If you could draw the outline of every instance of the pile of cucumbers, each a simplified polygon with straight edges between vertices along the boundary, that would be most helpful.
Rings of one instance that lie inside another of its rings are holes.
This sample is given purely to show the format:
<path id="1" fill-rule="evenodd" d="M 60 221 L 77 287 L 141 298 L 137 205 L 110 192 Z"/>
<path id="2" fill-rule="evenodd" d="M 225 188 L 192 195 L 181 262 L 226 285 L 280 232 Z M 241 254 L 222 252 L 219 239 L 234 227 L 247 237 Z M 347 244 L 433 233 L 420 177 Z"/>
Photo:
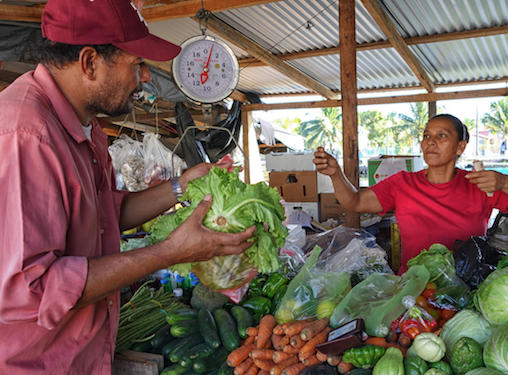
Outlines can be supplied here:
<path id="1" fill-rule="evenodd" d="M 230 352 L 239 347 L 241 339 L 247 337 L 245 330 L 253 324 L 251 314 L 244 308 L 240 306 L 233 306 L 228 313 L 227 309 L 219 308 L 212 312 L 204 308 L 197 310 L 188 307 L 179 309 L 166 316 L 167 325 L 166 337 L 161 333 L 162 341 L 166 341 L 159 351 L 170 365 L 164 368 L 161 375 L 192 375 L 196 374 L 217 375 L 233 374 L 233 369 L 226 365 L 226 359 Z M 158 332 L 152 341 L 157 337 Z"/>

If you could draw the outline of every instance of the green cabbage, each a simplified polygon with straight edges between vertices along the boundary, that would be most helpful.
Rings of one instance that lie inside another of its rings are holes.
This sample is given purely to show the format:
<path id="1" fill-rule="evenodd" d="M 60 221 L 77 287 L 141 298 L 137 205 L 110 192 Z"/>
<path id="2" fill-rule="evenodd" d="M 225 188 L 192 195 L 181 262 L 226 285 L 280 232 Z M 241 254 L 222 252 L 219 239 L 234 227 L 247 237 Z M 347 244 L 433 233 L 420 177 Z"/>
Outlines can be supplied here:
<path id="1" fill-rule="evenodd" d="M 417 265 L 423 265 L 429 271 L 430 275 L 429 281 L 435 282 L 438 287 L 444 286 L 449 284 L 449 280 L 455 276 L 455 264 L 452 252 L 443 245 L 437 243 L 430 246 L 428 251 L 423 249 L 421 253 L 407 262 L 408 268 Z"/>
<path id="2" fill-rule="evenodd" d="M 508 324 L 508 268 L 501 268 L 491 273 L 480 285 L 477 292 L 475 300 L 476 307 L 489 322 L 494 325 L 501 325 Z"/>
<path id="3" fill-rule="evenodd" d="M 188 274 L 191 270 L 195 272 L 203 283 L 213 289 L 226 289 L 236 287 L 244 283 L 255 274 L 256 269 L 262 273 L 271 273 L 280 268 L 278 256 L 278 248 L 283 246 L 288 231 L 282 223 L 285 218 L 284 208 L 280 202 L 281 198 L 276 189 L 268 186 L 263 182 L 253 185 L 243 183 L 238 177 L 239 169 L 232 172 L 214 166 L 206 176 L 190 181 L 184 195 L 179 199 L 183 201 L 190 201 L 190 206 L 181 208 L 171 215 L 164 215 L 152 226 L 149 238 L 152 244 L 164 241 L 172 231 L 191 215 L 195 208 L 207 194 L 211 194 L 213 198 L 212 206 L 203 221 L 203 225 L 215 231 L 233 233 L 243 231 L 255 224 L 257 228 L 253 236 L 253 244 L 244 254 L 213 258 L 209 261 L 183 264 L 170 267 L 183 275 Z"/>
<path id="4" fill-rule="evenodd" d="M 483 346 L 484 344 L 489 338 L 492 332 L 490 324 L 478 313 L 472 310 L 465 309 L 459 312 L 449 320 L 444 325 L 440 336 L 445 343 L 447 350 L 447 356 L 449 356 L 453 347 L 458 340 L 463 337 L 468 337 L 473 339 L 481 345 Z"/>
<path id="5" fill-rule="evenodd" d="M 493 369 L 485 368 L 481 367 L 483 368 L 477 368 L 470 371 L 465 374 L 467 375 L 503 375 L 503 373 Z"/>
<path id="6" fill-rule="evenodd" d="M 488 368 L 492 368 L 498 370 L 504 374 L 508 374 L 508 326 L 503 326 L 495 329 L 493 334 L 484 347 L 483 355 L 483 359 L 485 364 Z"/>

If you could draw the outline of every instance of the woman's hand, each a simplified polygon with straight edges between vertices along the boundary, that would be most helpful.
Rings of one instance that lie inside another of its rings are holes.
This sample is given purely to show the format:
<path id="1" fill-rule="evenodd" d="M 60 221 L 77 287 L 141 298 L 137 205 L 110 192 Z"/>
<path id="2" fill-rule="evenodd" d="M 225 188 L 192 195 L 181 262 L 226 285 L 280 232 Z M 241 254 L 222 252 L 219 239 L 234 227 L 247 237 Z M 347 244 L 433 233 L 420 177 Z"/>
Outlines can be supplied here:
<path id="1" fill-rule="evenodd" d="M 167 245 L 167 260 L 172 264 L 191 262 L 205 261 L 217 256 L 221 256 L 233 254 L 240 254 L 252 245 L 252 242 L 248 242 L 257 227 L 253 226 L 242 232 L 236 233 L 224 233 L 211 230 L 202 225 L 203 219 L 210 208 L 212 203 L 212 196 L 208 194 L 196 208 L 190 217 L 174 230 L 165 241 Z"/>
<path id="2" fill-rule="evenodd" d="M 324 175 L 333 176 L 339 173 L 340 167 L 336 159 L 332 156 L 326 152 L 325 152 L 323 147 L 318 147 L 317 151 L 314 153 L 314 157 L 313 162 L 316 166 L 316 170 Z"/>
<path id="3" fill-rule="evenodd" d="M 465 176 L 469 181 L 477 186 L 481 190 L 487 193 L 492 193 L 499 190 L 508 191 L 508 176 L 498 172 L 490 170 L 486 170 L 482 171 L 474 172 L 469 173 Z"/>

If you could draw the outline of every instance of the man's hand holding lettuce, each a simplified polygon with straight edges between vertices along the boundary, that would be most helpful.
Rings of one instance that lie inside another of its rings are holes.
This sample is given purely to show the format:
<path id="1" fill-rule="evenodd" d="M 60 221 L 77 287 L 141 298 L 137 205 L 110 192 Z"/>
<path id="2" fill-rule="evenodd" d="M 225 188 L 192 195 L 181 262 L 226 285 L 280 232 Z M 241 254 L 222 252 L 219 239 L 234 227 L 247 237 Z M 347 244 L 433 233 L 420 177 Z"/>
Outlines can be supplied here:
<path id="1" fill-rule="evenodd" d="M 246 282 L 256 274 L 256 270 L 263 273 L 270 273 L 276 271 L 280 266 L 278 258 L 278 247 L 283 246 L 288 230 L 281 224 L 285 217 L 284 209 L 280 202 L 280 196 L 276 189 L 268 187 L 264 182 L 249 186 L 238 179 L 238 170 L 231 172 L 215 167 L 206 176 L 190 181 L 185 192 L 179 201 L 190 201 L 190 206 L 181 208 L 171 215 L 162 216 L 151 228 L 150 242 L 157 243 L 163 241 L 178 226 L 189 217 L 196 207 L 206 194 L 211 194 L 213 198 L 212 206 L 203 220 L 203 226 L 216 231 L 232 233 L 240 232 L 256 224 L 257 228 L 253 237 L 254 244 L 242 254 L 214 258 L 209 261 L 182 264 L 171 267 L 183 275 L 193 270 L 203 283 L 214 289 L 227 289 L 236 287 Z"/>

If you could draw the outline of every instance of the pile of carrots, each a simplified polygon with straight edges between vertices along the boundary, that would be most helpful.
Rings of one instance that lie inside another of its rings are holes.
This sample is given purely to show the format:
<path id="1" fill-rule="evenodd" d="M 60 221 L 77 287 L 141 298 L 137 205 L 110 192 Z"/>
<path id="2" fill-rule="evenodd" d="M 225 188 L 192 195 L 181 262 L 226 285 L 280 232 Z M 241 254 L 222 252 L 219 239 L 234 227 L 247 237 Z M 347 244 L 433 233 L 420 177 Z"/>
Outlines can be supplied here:
<path id="1" fill-rule="evenodd" d="M 234 375 L 297 375 L 306 368 L 328 360 L 327 356 L 316 350 L 315 346 L 326 341 L 330 330 L 327 318 L 316 320 L 302 320 L 278 325 L 272 315 L 266 315 L 261 320 L 258 327 L 251 327 L 247 329 L 248 337 L 241 346 L 228 355 L 227 364 L 234 369 Z"/>

